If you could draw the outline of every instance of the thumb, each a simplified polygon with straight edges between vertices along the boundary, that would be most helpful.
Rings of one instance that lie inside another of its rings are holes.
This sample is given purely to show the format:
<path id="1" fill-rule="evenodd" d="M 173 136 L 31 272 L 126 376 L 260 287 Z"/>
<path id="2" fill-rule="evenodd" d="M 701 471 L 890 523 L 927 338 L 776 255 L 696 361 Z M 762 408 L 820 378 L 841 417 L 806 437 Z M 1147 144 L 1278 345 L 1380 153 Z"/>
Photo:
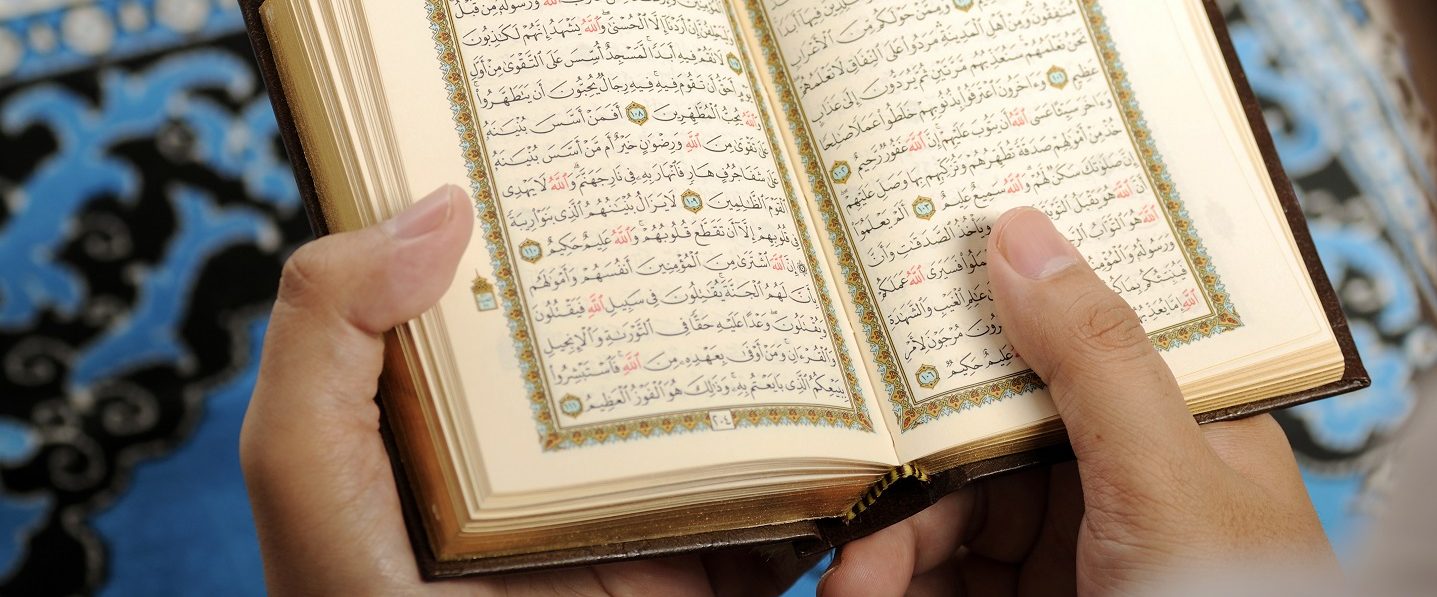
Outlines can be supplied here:
<path id="1" fill-rule="evenodd" d="M 445 186 L 379 226 L 325 237 L 300 248 L 286 263 L 266 339 L 255 406 L 266 407 L 271 396 L 291 403 L 284 408 L 310 407 L 327 408 L 326 399 L 355 404 L 371 401 L 382 364 L 382 333 L 417 316 L 434 304 L 451 283 L 460 257 L 468 241 L 473 226 L 464 192 L 457 187 Z"/>
<path id="2" fill-rule="evenodd" d="M 451 284 L 459 260 L 470 238 L 473 218 L 463 191 L 451 186 L 440 189 L 382 225 L 322 238 L 299 249 L 286 263 L 266 337 L 258 380 L 241 432 L 240 454 L 270 581 L 298 586 L 320 580 L 309 563 L 344 559 L 380 570 L 393 545 L 405 544 L 387 459 L 378 432 L 379 411 L 373 400 L 383 361 L 382 333 L 417 316 L 434 304 Z"/>
<path id="3" fill-rule="evenodd" d="M 1209 450 L 1184 402 L 1173 375 L 1150 342 L 1134 310 L 1096 275 L 1077 251 L 1041 211 L 1023 207 L 1004 214 L 988 241 L 988 269 L 997 311 L 1005 335 L 1026 362 L 1046 382 L 1077 457 L 1086 492 L 1094 482 L 1108 482 L 1129 490 L 1187 469 L 1189 462 Z"/>

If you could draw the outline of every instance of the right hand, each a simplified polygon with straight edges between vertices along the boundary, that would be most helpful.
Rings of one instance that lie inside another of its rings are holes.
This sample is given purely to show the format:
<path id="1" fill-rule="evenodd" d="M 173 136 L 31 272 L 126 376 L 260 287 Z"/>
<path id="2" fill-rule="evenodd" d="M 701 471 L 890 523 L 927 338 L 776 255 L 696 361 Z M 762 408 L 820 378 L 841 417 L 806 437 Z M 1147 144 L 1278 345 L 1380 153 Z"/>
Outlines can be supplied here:
<path id="1" fill-rule="evenodd" d="M 1069 436 L 1077 462 L 1002 477 L 948 496 L 922 514 L 846 546 L 819 586 L 822 596 L 930 594 L 1025 594 L 1141 592 L 1160 591 L 1180 575 L 1205 570 L 1210 574 L 1259 573 L 1279 565 L 1334 572 L 1337 564 L 1307 494 L 1285 436 L 1269 415 L 1199 427 L 1189 412 L 1171 372 L 1151 344 L 1135 312 L 1101 280 L 1040 211 L 1021 207 L 1002 216 L 988 241 L 988 269 L 1004 334 L 1047 384 Z"/>

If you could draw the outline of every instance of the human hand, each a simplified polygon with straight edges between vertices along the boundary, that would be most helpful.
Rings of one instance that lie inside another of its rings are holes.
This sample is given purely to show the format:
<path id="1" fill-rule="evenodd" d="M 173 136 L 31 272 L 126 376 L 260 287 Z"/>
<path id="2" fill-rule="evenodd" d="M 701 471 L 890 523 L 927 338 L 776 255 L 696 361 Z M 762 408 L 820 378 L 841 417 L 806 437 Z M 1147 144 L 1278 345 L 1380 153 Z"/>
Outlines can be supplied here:
<path id="1" fill-rule="evenodd" d="M 333 235 L 305 245 L 287 262 L 265 341 L 259 377 L 241 432 L 241 460 L 259 535 L 268 587 L 273 594 L 397 595 L 418 593 L 496 595 L 643 595 L 778 594 L 812 564 L 773 553 L 735 551 L 496 578 L 426 583 L 421 582 L 407 535 L 389 459 L 378 431 L 380 414 L 373 400 L 382 366 L 384 331 L 416 317 L 435 303 L 449 286 L 472 231 L 471 209 L 462 190 L 447 186 L 386 223 L 356 232 Z"/>
<path id="2" fill-rule="evenodd" d="M 1337 566 L 1306 492 L 1285 436 L 1269 415 L 1199 427 L 1186 408 L 1172 373 L 1150 343 L 1134 311 L 1104 284 L 1040 211 L 1026 208 L 1009 211 L 996 224 L 988 242 L 988 272 L 1005 335 L 1047 384 L 1069 436 L 1077 462 L 997 478 L 954 494 L 917 516 L 846 546 L 819 586 L 822 597 L 951 594 L 1099 594 L 1164 590 L 1164 583 L 1197 570 L 1235 572 L 1234 567 L 1300 566 L 1329 572 Z"/>

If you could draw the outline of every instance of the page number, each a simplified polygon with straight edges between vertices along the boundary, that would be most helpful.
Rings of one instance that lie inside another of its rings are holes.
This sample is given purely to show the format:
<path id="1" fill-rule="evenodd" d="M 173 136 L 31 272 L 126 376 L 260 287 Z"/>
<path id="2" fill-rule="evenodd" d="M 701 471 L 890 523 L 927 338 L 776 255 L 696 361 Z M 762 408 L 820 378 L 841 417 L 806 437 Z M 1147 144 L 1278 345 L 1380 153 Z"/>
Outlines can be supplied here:
<path id="1" fill-rule="evenodd" d="M 732 411 L 728 410 L 719 410 L 717 411 L 711 411 L 709 415 L 711 427 L 715 430 L 730 430 L 735 428 L 735 422 L 733 416 Z"/>

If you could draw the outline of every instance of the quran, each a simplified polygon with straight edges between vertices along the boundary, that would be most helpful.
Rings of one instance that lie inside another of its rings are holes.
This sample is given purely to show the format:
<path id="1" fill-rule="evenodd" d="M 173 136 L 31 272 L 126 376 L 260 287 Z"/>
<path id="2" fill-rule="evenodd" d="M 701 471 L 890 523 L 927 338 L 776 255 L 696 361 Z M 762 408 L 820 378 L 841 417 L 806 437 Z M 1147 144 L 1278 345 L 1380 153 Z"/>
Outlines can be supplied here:
<path id="1" fill-rule="evenodd" d="M 730 547 L 788 543 L 801 553 L 816 553 L 899 521 L 965 484 L 1009 470 L 1070 457 L 1061 423 L 1040 379 L 1005 340 L 987 285 L 985 244 L 1000 213 L 1028 205 L 1043 211 L 1138 314 L 1200 423 L 1246 416 L 1362 387 L 1369 381 L 1215 4 L 1194 0 L 243 0 L 249 30 L 317 233 L 344 232 L 381 222 L 442 183 L 464 184 L 478 225 L 453 285 L 433 310 L 389 333 L 379 400 L 417 558 L 428 577 L 529 570 Z"/>

